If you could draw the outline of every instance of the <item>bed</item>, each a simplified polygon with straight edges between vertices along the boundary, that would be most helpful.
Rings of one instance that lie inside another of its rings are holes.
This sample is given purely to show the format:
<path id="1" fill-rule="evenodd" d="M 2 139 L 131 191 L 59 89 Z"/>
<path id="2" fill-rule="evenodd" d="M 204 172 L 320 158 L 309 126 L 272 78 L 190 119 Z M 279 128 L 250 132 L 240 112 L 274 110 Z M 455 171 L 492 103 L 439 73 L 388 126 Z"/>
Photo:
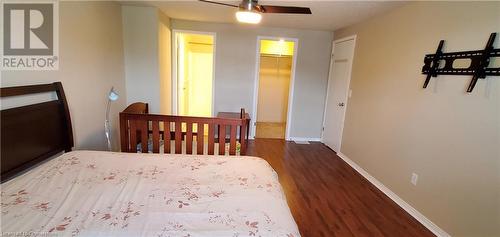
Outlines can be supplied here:
<path id="1" fill-rule="evenodd" d="M 61 83 L 2 89 L 2 97 L 52 91 L 57 94 L 58 100 L 20 107 L 2 111 L 2 142 L 1 227 L 2 235 L 59 236 L 272 236 L 295 237 L 300 236 L 287 204 L 276 174 L 266 161 L 257 157 L 201 154 L 197 155 L 133 153 L 91 151 L 71 151 L 73 144 L 70 119 Z M 25 128 L 33 134 L 28 138 L 17 136 L 9 137 Z M 8 144 L 18 149 L 5 149 Z M 19 143 L 26 145 L 21 152 Z M 58 139 L 45 139 L 52 136 Z M 19 117 L 30 117 L 23 120 Z M 51 123 L 50 129 L 46 128 Z"/>

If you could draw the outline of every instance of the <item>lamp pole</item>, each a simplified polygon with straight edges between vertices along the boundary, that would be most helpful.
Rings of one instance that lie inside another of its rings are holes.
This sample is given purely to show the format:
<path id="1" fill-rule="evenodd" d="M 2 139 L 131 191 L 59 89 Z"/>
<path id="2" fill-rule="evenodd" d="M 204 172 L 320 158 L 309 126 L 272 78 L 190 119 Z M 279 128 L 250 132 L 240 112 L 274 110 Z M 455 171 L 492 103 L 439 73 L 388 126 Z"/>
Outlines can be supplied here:
<path id="1" fill-rule="evenodd" d="M 111 99 L 108 98 L 107 105 L 106 113 L 105 124 L 104 123 L 105 129 L 105 134 L 107 142 L 107 145 L 108 151 L 111 151 L 111 143 L 110 138 L 111 140 L 110 133 L 109 116 L 110 105 L 111 103 Z"/>
<path id="2" fill-rule="evenodd" d="M 119 95 L 115 92 L 113 86 L 108 94 L 108 99 L 106 108 L 105 121 L 104 128 L 105 126 L 105 133 L 107 144 L 108 151 L 112 151 L 111 144 L 111 137 L 109 120 L 109 116 L 111 103 L 112 101 L 116 101 L 119 97 Z"/>

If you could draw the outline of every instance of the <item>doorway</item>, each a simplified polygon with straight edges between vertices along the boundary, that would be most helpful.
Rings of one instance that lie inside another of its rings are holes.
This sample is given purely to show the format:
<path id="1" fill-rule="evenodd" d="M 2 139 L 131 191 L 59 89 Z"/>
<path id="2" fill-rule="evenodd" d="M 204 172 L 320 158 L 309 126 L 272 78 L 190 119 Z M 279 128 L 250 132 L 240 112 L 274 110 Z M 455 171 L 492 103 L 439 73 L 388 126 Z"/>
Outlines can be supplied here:
<path id="1" fill-rule="evenodd" d="M 187 32 L 174 30 L 174 44 L 175 48 L 174 55 L 174 76 L 175 80 L 174 90 L 173 107 L 174 114 L 184 116 L 192 116 L 209 117 L 213 116 L 213 91 L 214 71 L 215 49 L 215 35 L 211 33 Z"/>
<path id="2" fill-rule="evenodd" d="M 352 36 L 346 38 L 340 39 L 333 42 L 332 53 L 332 57 L 330 67 L 326 105 L 325 108 L 324 129 L 322 139 L 323 143 L 325 144 L 335 151 L 340 152 L 345 116 L 346 109 L 351 92 L 350 89 L 350 83 L 356 36 Z"/>
<path id="3" fill-rule="evenodd" d="M 254 126 L 255 130 L 254 135 L 255 138 L 263 138 L 286 139 L 289 121 L 290 99 L 296 48 L 296 41 L 281 39 L 259 39 L 258 70 L 257 86 L 256 89 L 257 93 L 256 114 Z"/>

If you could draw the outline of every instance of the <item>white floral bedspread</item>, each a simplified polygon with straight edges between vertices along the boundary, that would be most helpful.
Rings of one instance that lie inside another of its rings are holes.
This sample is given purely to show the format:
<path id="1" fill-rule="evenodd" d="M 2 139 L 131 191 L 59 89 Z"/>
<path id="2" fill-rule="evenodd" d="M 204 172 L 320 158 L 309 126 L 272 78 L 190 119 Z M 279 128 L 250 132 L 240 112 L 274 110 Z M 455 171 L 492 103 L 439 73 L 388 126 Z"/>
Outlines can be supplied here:
<path id="1" fill-rule="evenodd" d="M 275 173 L 265 160 L 254 157 L 194 156 L 180 155 L 137 154 L 88 151 L 74 151 L 51 160 L 32 170 L 1 185 L 1 232 L 7 236 L 22 232 L 43 236 L 229 236 L 271 236 L 296 237 L 300 236 Z"/>

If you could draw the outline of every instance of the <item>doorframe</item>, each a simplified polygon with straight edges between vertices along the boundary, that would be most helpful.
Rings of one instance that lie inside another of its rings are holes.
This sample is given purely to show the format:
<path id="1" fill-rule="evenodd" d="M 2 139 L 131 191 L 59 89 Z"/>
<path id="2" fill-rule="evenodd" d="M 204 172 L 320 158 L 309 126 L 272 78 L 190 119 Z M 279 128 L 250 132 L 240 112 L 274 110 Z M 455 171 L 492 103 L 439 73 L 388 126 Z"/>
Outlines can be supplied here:
<path id="1" fill-rule="evenodd" d="M 326 122 L 326 117 L 328 105 L 329 88 L 330 86 L 333 74 L 332 72 L 333 68 L 334 60 L 335 44 L 350 40 L 354 40 L 353 41 L 354 46 L 352 59 L 349 65 L 348 77 L 347 84 L 347 91 L 345 101 L 345 107 L 343 115 L 342 122 L 340 129 L 340 135 L 338 151 L 335 152 L 340 152 L 340 150 L 342 143 L 343 132 L 345 121 L 345 117 L 347 110 L 350 91 L 350 86 L 352 75 L 352 68 L 355 54 L 357 34 L 345 37 L 332 41 L 332 50 L 330 58 L 330 67 L 329 72 L 326 92 L 324 112 L 322 128 L 321 137 L 321 142 L 324 143 L 324 134 Z"/>
<path id="2" fill-rule="evenodd" d="M 255 71 L 253 103 L 252 126 L 250 131 L 252 135 L 249 137 L 255 138 L 257 117 L 258 94 L 259 84 L 260 76 L 259 78 L 260 64 L 260 40 L 275 40 L 294 41 L 294 53 L 292 57 L 292 67 L 290 81 L 288 97 L 287 112 L 287 116 L 285 134 L 285 140 L 290 140 L 290 127 L 292 120 L 293 97 L 295 81 L 297 60 L 298 56 L 298 49 L 299 39 L 297 38 L 280 37 L 272 36 L 257 36 L 256 49 L 256 62 Z"/>
<path id="3" fill-rule="evenodd" d="M 177 34 L 179 33 L 194 34 L 209 35 L 213 36 L 213 58 L 212 63 L 213 61 L 212 78 L 212 98 L 211 109 L 212 117 L 216 116 L 215 115 L 215 83 L 216 83 L 215 79 L 216 71 L 215 73 L 216 65 L 216 32 L 195 31 L 189 30 L 176 29 L 172 29 L 172 40 L 171 38 L 172 48 L 172 85 L 171 89 L 172 89 L 171 93 L 172 97 L 172 115 L 178 115 L 178 96 L 177 98 L 178 91 L 177 84 L 178 86 L 177 69 L 177 45 L 178 47 L 177 40 Z"/>

